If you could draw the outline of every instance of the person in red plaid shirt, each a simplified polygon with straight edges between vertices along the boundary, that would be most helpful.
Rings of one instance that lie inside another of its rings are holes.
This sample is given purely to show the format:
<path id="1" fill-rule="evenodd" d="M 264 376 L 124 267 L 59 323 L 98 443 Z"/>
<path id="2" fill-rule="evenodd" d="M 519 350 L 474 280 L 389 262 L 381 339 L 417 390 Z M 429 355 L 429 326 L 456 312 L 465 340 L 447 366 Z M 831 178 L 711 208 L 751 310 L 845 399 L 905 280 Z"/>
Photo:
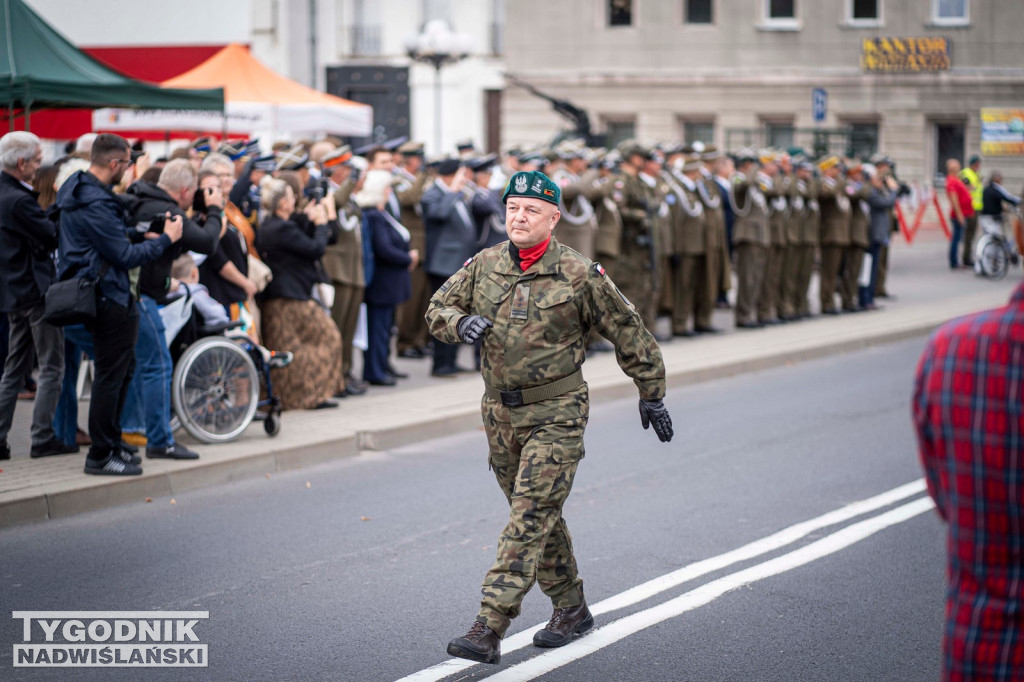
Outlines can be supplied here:
<path id="1" fill-rule="evenodd" d="M 948 581 L 942 676 L 944 680 L 1020 680 L 1024 678 L 1024 505 L 1024 284 L 1019 285 L 1007 306 L 959 318 L 941 327 L 929 341 L 918 366 L 913 404 L 913 412 L 928 489 L 943 520 L 948 524 Z"/>

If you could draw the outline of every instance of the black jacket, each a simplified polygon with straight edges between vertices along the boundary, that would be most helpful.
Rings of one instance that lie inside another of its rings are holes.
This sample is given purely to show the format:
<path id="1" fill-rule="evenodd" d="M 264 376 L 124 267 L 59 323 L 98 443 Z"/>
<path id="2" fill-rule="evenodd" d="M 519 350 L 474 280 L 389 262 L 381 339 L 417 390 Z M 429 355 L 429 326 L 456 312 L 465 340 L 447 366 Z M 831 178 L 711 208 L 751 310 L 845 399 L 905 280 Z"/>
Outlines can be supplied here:
<path id="1" fill-rule="evenodd" d="M 385 306 L 401 304 L 411 296 L 411 282 L 409 244 L 393 226 L 383 212 L 375 208 L 363 208 L 363 220 L 369 222 L 375 263 L 373 280 L 367 285 L 363 299 L 369 304 Z"/>
<path id="2" fill-rule="evenodd" d="M 127 208 L 138 232 L 147 232 L 153 219 L 168 212 L 173 216 L 180 215 L 184 218 L 182 238 L 167 249 L 155 260 L 144 265 L 141 270 L 139 282 L 139 293 L 154 298 L 160 304 L 166 303 L 169 289 L 171 268 L 174 260 L 187 250 L 206 255 L 213 254 L 217 247 L 222 226 L 222 211 L 215 207 L 208 207 L 205 216 L 197 215 L 195 220 L 188 218 L 175 200 L 160 187 L 141 180 L 129 186 L 125 198 Z"/>
<path id="3" fill-rule="evenodd" d="M 60 280 L 75 276 L 97 276 L 105 263 L 110 266 L 99 283 L 101 293 L 119 305 L 127 307 L 131 299 L 128 271 L 158 257 L 172 243 L 165 234 L 156 239 L 134 244 L 128 238 L 124 205 L 108 186 L 86 171 L 78 171 L 61 186 L 57 196 L 57 206 L 60 211 L 60 242 L 58 268 Z"/>
<path id="4" fill-rule="evenodd" d="M 56 224 L 47 218 L 37 200 L 38 194 L 24 185 L 17 179 L 6 172 L 0 172 L 0 312 L 20 311 L 42 303 L 44 295 L 55 275 L 55 268 L 51 255 L 58 245 Z"/>
<path id="5" fill-rule="evenodd" d="M 256 245 L 262 260 L 271 269 L 273 276 L 263 293 L 263 299 L 283 298 L 309 301 L 314 284 L 326 281 L 319 263 L 331 236 L 330 225 L 308 226 L 306 230 L 297 222 L 306 216 L 299 214 L 286 221 L 275 215 L 266 218 L 256 233 Z"/>

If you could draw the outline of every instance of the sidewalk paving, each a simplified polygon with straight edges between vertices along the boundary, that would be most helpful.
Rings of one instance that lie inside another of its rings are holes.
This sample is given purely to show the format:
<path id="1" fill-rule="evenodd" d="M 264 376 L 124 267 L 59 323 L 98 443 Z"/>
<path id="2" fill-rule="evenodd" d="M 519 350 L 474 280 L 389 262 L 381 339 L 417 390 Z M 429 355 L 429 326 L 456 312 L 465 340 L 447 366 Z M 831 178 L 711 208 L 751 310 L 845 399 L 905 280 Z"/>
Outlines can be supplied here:
<path id="1" fill-rule="evenodd" d="M 198 462 L 143 460 L 144 475 L 130 478 L 93 477 L 82 474 L 83 454 L 33 460 L 27 456 L 31 402 L 19 403 L 10 440 L 14 454 L 10 461 L 0 461 L 0 528 L 129 503 L 142 504 L 149 498 L 166 504 L 168 498 L 187 490 L 294 469 L 366 451 L 384 450 L 480 426 L 479 406 L 484 384 L 478 374 L 467 374 L 448 381 L 429 378 L 429 360 L 397 360 L 396 364 L 412 376 L 395 388 L 373 390 L 366 395 L 344 399 L 337 410 L 285 412 L 279 437 L 267 437 L 257 421 L 235 442 L 219 445 L 197 444 L 182 431 L 175 436 L 202 452 Z M 716 311 L 715 324 L 726 330 L 723 334 L 671 341 L 662 345 L 668 372 L 669 393 L 679 386 L 927 334 L 949 318 L 1004 304 L 1021 277 L 1016 269 L 1002 282 L 983 280 L 966 271 L 950 272 L 943 253 L 947 247 L 940 234 L 919 238 L 912 246 L 897 242 L 891 257 L 890 290 L 900 297 L 879 311 L 813 319 L 754 331 L 733 330 L 730 311 Z M 611 353 L 591 356 L 583 367 L 592 400 L 601 401 L 636 396 L 634 383 L 620 371 Z M 89 405 L 80 403 L 80 420 L 84 425 Z M 676 431 L 685 435 L 685 418 L 678 417 Z"/>

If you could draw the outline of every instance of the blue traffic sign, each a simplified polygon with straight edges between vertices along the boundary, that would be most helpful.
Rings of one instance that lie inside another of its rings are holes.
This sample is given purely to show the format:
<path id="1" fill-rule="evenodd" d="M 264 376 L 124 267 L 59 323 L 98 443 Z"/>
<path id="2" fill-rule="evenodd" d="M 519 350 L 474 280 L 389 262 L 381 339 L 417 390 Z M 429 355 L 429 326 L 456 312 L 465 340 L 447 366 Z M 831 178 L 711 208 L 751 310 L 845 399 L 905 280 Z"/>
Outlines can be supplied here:
<path id="1" fill-rule="evenodd" d="M 827 91 L 823 88 L 815 88 L 812 92 L 812 113 L 814 122 L 820 123 L 825 120 L 827 113 Z"/>

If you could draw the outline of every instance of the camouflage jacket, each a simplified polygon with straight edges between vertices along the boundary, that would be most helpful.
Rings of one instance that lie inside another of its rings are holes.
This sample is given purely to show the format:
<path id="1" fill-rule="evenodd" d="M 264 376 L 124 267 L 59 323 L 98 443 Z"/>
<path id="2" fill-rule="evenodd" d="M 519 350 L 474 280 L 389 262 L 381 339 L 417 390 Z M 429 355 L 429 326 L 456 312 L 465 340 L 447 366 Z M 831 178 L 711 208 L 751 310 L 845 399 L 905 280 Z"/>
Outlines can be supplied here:
<path id="1" fill-rule="evenodd" d="M 641 399 L 662 399 L 666 393 L 665 368 L 661 350 L 636 311 L 607 276 L 602 267 L 552 239 L 541 260 L 522 273 L 509 252 L 508 242 L 486 249 L 471 259 L 432 296 L 426 317 L 431 334 L 445 342 L 458 344 L 457 324 L 466 314 L 478 314 L 494 322 L 483 338 L 481 365 L 484 382 L 498 389 L 524 389 L 548 384 L 574 373 L 584 363 L 586 341 L 592 327 L 614 343 L 618 365 L 637 385 Z M 544 423 L 575 418 L 587 410 L 584 397 L 567 395 L 511 409 L 513 423 Z"/>

